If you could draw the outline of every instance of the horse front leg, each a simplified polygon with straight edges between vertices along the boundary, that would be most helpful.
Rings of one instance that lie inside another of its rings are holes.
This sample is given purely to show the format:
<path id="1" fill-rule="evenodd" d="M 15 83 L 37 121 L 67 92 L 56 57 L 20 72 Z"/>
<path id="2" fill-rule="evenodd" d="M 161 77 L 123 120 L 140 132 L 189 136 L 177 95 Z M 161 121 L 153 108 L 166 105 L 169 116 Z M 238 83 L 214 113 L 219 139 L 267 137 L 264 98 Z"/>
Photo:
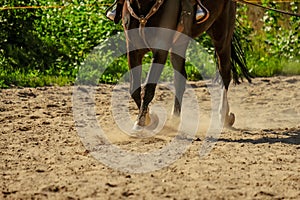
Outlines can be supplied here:
<path id="1" fill-rule="evenodd" d="M 153 99 L 155 94 L 155 90 L 161 74 L 163 70 L 163 68 L 167 58 L 168 52 L 163 50 L 158 50 L 153 53 L 153 61 L 151 65 L 150 70 L 147 76 L 143 90 L 142 100 L 140 109 L 138 117 L 134 129 L 138 130 L 143 127 L 149 126 L 152 123 L 151 118 L 149 111 L 149 105 Z"/>
<path id="2" fill-rule="evenodd" d="M 142 61 L 143 57 L 147 51 L 141 50 L 137 50 L 135 51 L 130 51 L 128 54 L 128 60 L 130 71 L 129 70 L 130 76 L 130 87 L 129 91 L 132 98 L 135 102 L 139 110 L 141 107 L 141 101 L 142 103 L 141 94 L 141 83 L 142 65 Z"/>

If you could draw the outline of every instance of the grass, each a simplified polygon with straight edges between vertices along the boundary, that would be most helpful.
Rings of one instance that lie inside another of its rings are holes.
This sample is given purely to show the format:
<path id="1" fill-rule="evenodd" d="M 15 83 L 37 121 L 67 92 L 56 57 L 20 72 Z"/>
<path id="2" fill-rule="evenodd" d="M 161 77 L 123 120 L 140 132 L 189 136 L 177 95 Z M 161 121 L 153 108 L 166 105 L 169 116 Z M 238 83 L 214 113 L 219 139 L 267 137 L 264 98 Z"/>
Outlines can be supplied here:
<path id="1" fill-rule="evenodd" d="M 62 86 L 73 84 L 74 80 L 75 79 L 67 77 L 63 76 L 55 76 L 40 74 L 37 72 L 23 73 L 19 71 L 9 72 L 11 71 L 2 71 L 0 75 L 0 88 L 8 88 L 16 86 L 23 87 L 36 87 L 51 86 L 55 85 Z"/>
<path id="2" fill-rule="evenodd" d="M 58 85 L 59 86 L 64 86 L 73 84 L 75 80 L 75 77 L 59 76 L 55 76 L 47 74 L 43 74 L 37 71 L 31 71 L 26 73 L 16 70 L 5 70 L 1 69 L 0 76 L 0 88 L 7 88 L 16 86 L 25 87 L 38 87 Z M 253 54 L 247 58 L 248 62 L 248 66 L 251 73 L 254 77 L 269 77 L 279 75 L 284 75 L 288 76 L 293 75 L 300 75 L 300 59 L 289 60 L 282 58 L 261 56 L 257 54 Z M 100 82 L 105 83 L 112 84 L 117 82 L 127 71 L 127 62 L 125 56 L 121 61 L 119 60 L 117 65 L 110 66 L 111 68 L 106 71 L 106 73 L 102 74 Z M 194 67 L 192 63 L 187 62 L 186 69 L 188 75 L 188 79 L 194 81 L 201 80 L 203 76 L 214 73 L 215 68 L 211 64 L 204 67 L 198 68 Z M 173 79 L 173 70 L 169 61 L 168 61 L 164 69 L 160 80 L 165 81 L 169 81 Z M 150 65 L 150 60 L 152 59 L 147 59 L 145 65 L 143 69 L 143 75 L 145 79 L 145 77 Z M 96 75 L 98 78 L 99 72 L 88 71 L 87 77 L 93 77 L 94 80 Z"/>
<path id="3" fill-rule="evenodd" d="M 300 75 L 300 59 L 297 59 L 289 60 L 285 58 L 269 57 L 252 57 L 246 60 L 248 60 L 248 66 L 251 73 L 253 75 L 256 77 L 270 77 L 280 75 L 284 75 L 288 76 L 293 75 Z"/>
<path id="4" fill-rule="evenodd" d="M 283 66 L 284 66 L 282 70 L 282 75 L 300 75 L 300 58 L 297 63 L 296 61 L 292 62 L 284 63 Z"/>

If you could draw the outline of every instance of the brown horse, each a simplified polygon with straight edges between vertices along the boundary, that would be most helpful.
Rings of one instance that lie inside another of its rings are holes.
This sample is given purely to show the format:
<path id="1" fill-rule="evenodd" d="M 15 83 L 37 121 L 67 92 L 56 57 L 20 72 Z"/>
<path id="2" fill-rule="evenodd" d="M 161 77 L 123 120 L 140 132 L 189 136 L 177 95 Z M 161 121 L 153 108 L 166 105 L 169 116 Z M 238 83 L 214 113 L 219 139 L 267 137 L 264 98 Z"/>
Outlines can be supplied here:
<path id="1" fill-rule="evenodd" d="M 242 66 L 240 70 L 249 81 L 251 79 L 243 62 L 235 50 L 233 40 L 236 10 L 236 3 L 231 0 L 202 0 L 202 4 L 209 10 L 209 18 L 204 22 L 198 25 L 195 21 L 194 16 L 196 9 L 196 5 L 192 5 L 189 0 L 127 0 L 123 8 L 123 24 L 126 35 L 128 56 L 128 60 L 131 78 L 130 83 L 130 93 L 136 104 L 139 109 L 139 114 L 135 125 L 139 127 L 144 127 L 148 125 L 150 120 L 148 115 L 149 111 L 148 107 L 154 96 L 157 83 L 169 53 L 174 70 L 174 82 L 176 94 L 174 105 L 173 114 L 180 115 L 181 111 L 181 104 L 186 85 L 185 57 L 184 56 L 191 37 L 195 38 L 205 31 L 209 34 L 214 44 L 217 61 L 218 70 L 223 82 L 224 91 L 221 96 L 220 109 L 220 116 L 226 126 L 232 126 L 234 122 L 234 115 L 229 112 L 229 107 L 227 97 L 227 93 L 232 77 L 238 82 L 236 63 Z M 142 60 L 145 54 L 151 50 L 154 58 L 143 89 L 141 85 L 141 72 Z M 180 26 L 182 34 L 176 34 Z M 146 27 L 155 27 L 161 29 L 152 29 Z"/>

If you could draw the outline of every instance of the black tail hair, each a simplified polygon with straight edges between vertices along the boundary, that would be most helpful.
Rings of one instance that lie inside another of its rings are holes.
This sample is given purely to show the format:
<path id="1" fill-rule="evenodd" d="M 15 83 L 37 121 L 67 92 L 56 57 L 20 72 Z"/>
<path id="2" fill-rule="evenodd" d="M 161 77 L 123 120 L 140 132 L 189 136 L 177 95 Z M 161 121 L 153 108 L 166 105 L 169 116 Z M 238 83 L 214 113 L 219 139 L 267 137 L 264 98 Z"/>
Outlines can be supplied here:
<path id="1" fill-rule="evenodd" d="M 232 38 L 231 45 L 231 66 L 233 77 L 234 83 L 239 84 L 240 84 L 240 77 L 241 79 L 244 77 L 249 81 L 247 82 L 251 83 L 251 78 L 253 78 L 253 77 L 250 73 L 247 66 L 246 61 L 244 50 L 242 47 L 241 41 L 242 39 L 239 34 L 235 31 Z"/>

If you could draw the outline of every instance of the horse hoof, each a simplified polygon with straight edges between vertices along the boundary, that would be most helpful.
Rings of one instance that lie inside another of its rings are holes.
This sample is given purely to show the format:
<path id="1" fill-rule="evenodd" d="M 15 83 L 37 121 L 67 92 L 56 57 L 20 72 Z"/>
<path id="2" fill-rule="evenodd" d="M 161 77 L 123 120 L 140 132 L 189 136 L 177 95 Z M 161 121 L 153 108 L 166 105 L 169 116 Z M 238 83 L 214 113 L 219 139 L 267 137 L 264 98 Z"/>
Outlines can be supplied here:
<path id="1" fill-rule="evenodd" d="M 146 129 L 152 131 L 150 130 L 155 130 L 157 127 L 159 123 L 159 119 L 156 113 L 151 113 L 150 111 L 150 123 L 145 127 Z"/>
<path id="2" fill-rule="evenodd" d="M 235 121 L 235 115 L 232 113 L 230 113 L 229 116 L 227 116 L 225 124 L 227 127 L 232 127 Z"/>
<path id="3" fill-rule="evenodd" d="M 144 131 L 145 130 L 149 131 L 153 131 L 157 128 L 159 123 L 159 119 L 157 115 L 158 114 L 153 113 L 149 113 L 149 120 L 146 126 L 143 126 L 139 125 L 138 121 L 135 122 L 133 127 L 132 129 L 133 133 L 140 133 Z"/>
<path id="4" fill-rule="evenodd" d="M 139 125 L 138 124 L 137 120 L 134 124 L 133 128 L 132 129 L 132 133 L 138 133 L 143 131 L 144 127 Z"/>

